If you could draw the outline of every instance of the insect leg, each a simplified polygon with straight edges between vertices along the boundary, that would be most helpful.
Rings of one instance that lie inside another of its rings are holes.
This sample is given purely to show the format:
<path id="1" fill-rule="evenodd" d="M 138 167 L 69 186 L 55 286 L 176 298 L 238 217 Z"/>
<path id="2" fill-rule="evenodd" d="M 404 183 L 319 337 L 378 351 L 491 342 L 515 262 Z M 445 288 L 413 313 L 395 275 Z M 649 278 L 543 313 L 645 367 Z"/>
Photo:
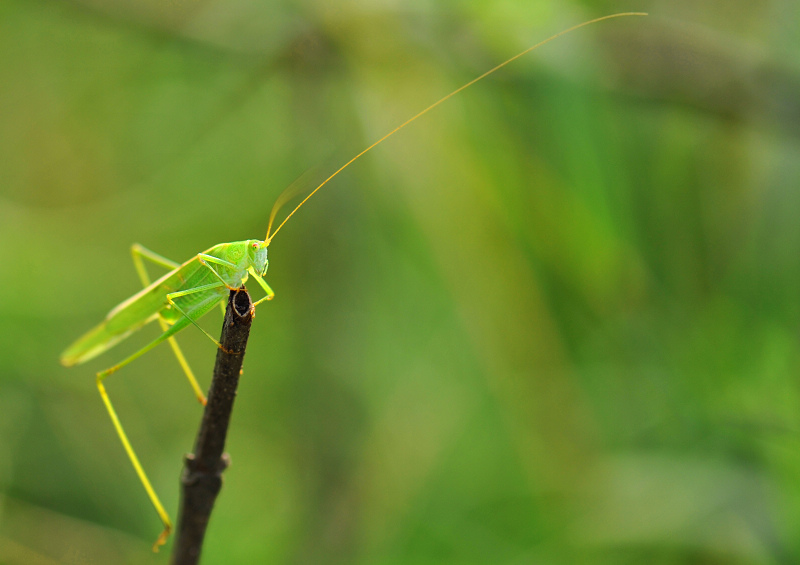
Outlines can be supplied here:
<path id="1" fill-rule="evenodd" d="M 182 309 L 177 304 L 173 299 L 216 288 L 227 286 L 223 281 L 221 282 L 204 285 L 190 289 L 175 292 L 167 294 L 166 297 L 171 306 L 184 316 L 184 319 L 187 320 L 193 324 L 204 334 L 210 339 L 220 348 L 222 347 L 220 343 L 204 329 Z"/>
<path id="2" fill-rule="evenodd" d="M 210 262 L 232 267 L 236 267 L 229 262 L 204 254 L 198 254 L 198 260 L 205 266 L 224 284 L 230 288 L 213 267 L 205 262 L 206 260 Z M 254 278 L 266 293 L 266 296 L 253 304 L 253 306 L 256 306 L 265 300 L 270 300 L 274 297 L 275 293 L 262 277 L 252 268 L 248 269 L 248 271 Z"/>
<path id="3" fill-rule="evenodd" d="M 132 464 L 154 507 L 164 526 L 164 529 L 156 541 L 153 546 L 153 550 L 157 552 L 159 547 L 164 544 L 172 529 L 172 523 L 167 513 L 161 503 L 142 467 L 121 425 L 118 417 L 109 398 L 103 383 L 104 378 L 110 373 L 103 372 L 97 374 L 97 386 L 104 403 L 110 416 L 115 429 Z"/>
<path id="4" fill-rule="evenodd" d="M 274 297 L 275 293 L 264 279 L 257 273 L 252 269 L 249 270 L 250 274 L 262 288 L 266 292 L 266 296 L 258 300 L 254 305 L 255 306 L 266 300 L 270 300 Z"/>
<path id="5" fill-rule="evenodd" d="M 200 252 L 197 256 L 199 262 L 204 266 L 209 269 L 218 280 L 229 289 L 234 290 L 228 284 L 211 265 L 208 264 L 209 262 L 233 268 L 236 266 L 231 263 Z M 225 315 L 226 306 L 224 302 L 220 302 L 220 307 L 223 319 Z M 252 269 L 250 272 L 253 273 Z"/>
<path id="6" fill-rule="evenodd" d="M 200 262 L 207 266 L 205 261 L 216 264 L 222 265 L 231 268 L 235 269 L 236 265 L 232 263 L 204 253 L 198 253 L 197 256 L 199 258 Z"/>
<path id="7" fill-rule="evenodd" d="M 149 286 L 150 280 L 144 265 L 142 259 L 147 259 L 156 264 L 171 270 L 177 268 L 178 264 L 160 255 L 145 248 L 139 244 L 134 244 L 131 248 L 131 252 L 134 264 L 140 279 L 144 287 Z M 168 341 L 172 350 L 188 381 L 193 390 L 196 397 L 202 405 L 206 406 L 206 398 L 176 340 L 174 337 L 170 337 Z M 160 315 L 158 319 L 162 331 L 168 330 L 168 325 Z"/>
<path id="8" fill-rule="evenodd" d="M 235 265 L 229 262 L 204 253 L 198 253 L 197 256 L 199 262 L 204 266 L 209 269 L 220 282 L 230 289 L 232 288 L 227 283 L 212 266 L 208 264 L 209 262 L 233 268 L 235 268 Z M 221 301 L 220 304 L 220 308 L 224 319 L 226 307 L 225 303 Z"/>
<path id="9" fill-rule="evenodd" d="M 156 253 L 137 243 L 131 246 L 131 251 L 135 265 L 142 281 L 145 286 L 149 285 L 149 278 L 141 260 L 142 258 L 147 259 L 153 263 L 169 270 L 177 268 L 179 264 Z"/>
<path id="10" fill-rule="evenodd" d="M 116 365 L 98 373 L 96 377 L 96 384 L 117 433 L 141 483 L 163 524 L 164 529 L 152 547 L 154 551 L 158 551 L 159 546 L 164 544 L 172 529 L 172 523 L 142 467 L 124 431 L 103 383 L 107 377 L 162 342 L 167 340 L 174 334 L 188 326 L 189 321 L 181 319 L 154 340 Z"/>
<path id="11" fill-rule="evenodd" d="M 230 290 L 234 290 L 234 288 L 229 285 L 212 266 L 207 263 L 212 263 L 222 265 L 231 268 L 236 268 L 236 265 L 224 260 L 202 253 L 198 253 L 197 256 L 199 262 L 204 266 L 209 269 L 220 282 Z"/>

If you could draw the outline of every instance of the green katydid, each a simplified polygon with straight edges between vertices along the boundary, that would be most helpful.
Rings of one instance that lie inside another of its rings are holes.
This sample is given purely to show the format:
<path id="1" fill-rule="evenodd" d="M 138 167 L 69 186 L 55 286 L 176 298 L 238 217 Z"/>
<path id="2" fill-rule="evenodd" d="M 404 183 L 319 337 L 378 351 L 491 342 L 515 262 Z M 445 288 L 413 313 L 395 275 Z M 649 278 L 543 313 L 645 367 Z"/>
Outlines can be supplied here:
<path id="1" fill-rule="evenodd" d="M 132 247 L 133 262 L 144 288 L 111 310 L 104 321 L 67 348 L 60 357 L 62 365 L 70 366 L 86 362 L 106 351 L 149 322 L 157 319 L 163 330 L 158 337 L 120 362 L 96 374 L 96 384 L 120 440 L 164 527 L 153 547 L 155 551 L 164 544 L 172 528 L 172 523 L 142 467 L 121 425 L 103 384 L 105 378 L 164 341 L 169 342 L 199 401 L 204 404 L 206 399 L 173 336 L 193 323 L 219 347 L 220 343 L 198 325 L 198 320 L 215 306 L 222 303 L 229 290 L 242 287 L 251 276 L 267 294 L 253 305 L 273 298 L 274 293 L 264 279 L 268 267 L 267 248 L 274 237 L 292 216 L 319 190 L 348 166 L 398 131 L 458 93 L 536 48 L 578 28 L 612 18 L 647 14 L 636 12 L 626 12 L 601 17 L 576 25 L 530 47 L 484 73 L 440 99 L 398 126 L 353 157 L 322 182 L 301 201 L 272 232 L 272 227 L 276 214 L 289 198 L 286 191 L 278 198 L 271 212 L 265 239 L 218 244 L 196 255 L 182 264 L 178 264 L 138 245 Z M 171 270 L 151 284 L 144 266 L 143 258 Z"/>

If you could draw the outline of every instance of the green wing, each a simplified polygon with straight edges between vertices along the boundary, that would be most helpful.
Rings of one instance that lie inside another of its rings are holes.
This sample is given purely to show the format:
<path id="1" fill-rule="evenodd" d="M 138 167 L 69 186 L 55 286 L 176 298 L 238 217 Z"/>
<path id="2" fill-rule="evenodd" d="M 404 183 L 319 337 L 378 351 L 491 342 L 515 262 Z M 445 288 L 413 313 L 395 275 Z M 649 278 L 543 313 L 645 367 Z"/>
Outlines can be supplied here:
<path id="1" fill-rule="evenodd" d="M 62 353 L 60 359 L 61 364 L 65 366 L 71 366 L 85 362 L 101 354 L 115 345 L 149 322 L 156 319 L 159 313 L 167 304 L 166 293 L 160 289 L 159 280 L 116 307 L 109 313 L 104 321 L 77 340 Z"/>

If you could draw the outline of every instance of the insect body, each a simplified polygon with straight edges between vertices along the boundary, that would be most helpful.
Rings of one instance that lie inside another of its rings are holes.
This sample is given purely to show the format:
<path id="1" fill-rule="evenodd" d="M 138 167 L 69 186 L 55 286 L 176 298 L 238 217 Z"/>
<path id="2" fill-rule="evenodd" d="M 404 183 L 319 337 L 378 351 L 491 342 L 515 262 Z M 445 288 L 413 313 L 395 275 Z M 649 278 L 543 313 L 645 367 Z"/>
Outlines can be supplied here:
<path id="1" fill-rule="evenodd" d="M 197 255 L 169 272 L 111 310 L 103 322 L 74 343 L 61 355 L 61 364 L 69 366 L 87 361 L 104 352 L 147 323 L 159 317 L 172 327 L 147 346 L 115 367 L 117 369 L 164 341 L 201 317 L 222 300 L 230 289 L 240 288 L 251 274 L 266 291 L 268 299 L 275 295 L 263 279 L 268 266 L 266 241 L 248 240 L 239 242 L 219 244 Z M 154 260 L 155 254 L 138 246 L 134 246 L 134 255 L 139 254 Z"/>
<path id="2" fill-rule="evenodd" d="M 148 495 L 164 525 L 164 530 L 154 545 L 155 550 L 164 543 L 172 528 L 171 522 L 141 466 L 129 442 L 106 392 L 103 382 L 105 378 L 164 341 L 169 342 L 198 399 L 205 404 L 205 398 L 174 338 L 175 334 L 193 323 L 218 346 L 218 342 L 197 324 L 197 320 L 222 301 L 230 289 L 240 288 L 251 275 L 267 294 L 254 305 L 273 298 L 274 293 L 264 279 L 268 266 L 267 249 L 272 239 L 294 213 L 328 182 L 360 157 L 398 131 L 461 91 L 527 53 L 548 42 L 578 28 L 604 20 L 623 16 L 646 15 L 642 13 L 619 13 L 584 22 L 561 32 L 525 50 L 493 68 L 435 102 L 370 145 L 334 172 L 305 197 L 271 233 L 272 226 L 276 213 L 288 198 L 288 190 L 277 199 L 271 213 L 265 240 L 250 240 L 216 245 L 190 259 L 182 264 L 178 264 L 135 244 L 132 249 L 134 262 L 144 289 L 112 309 L 103 322 L 72 344 L 61 356 L 62 365 L 70 366 L 85 362 L 101 354 L 150 321 L 158 320 L 164 332 L 148 344 L 117 364 L 97 374 L 97 386 L 119 437 Z M 151 284 L 144 267 L 143 258 L 171 270 Z"/>
<path id="3" fill-rule="evenodd" d="M 173 350 L 199 400 L 205 405 L 205 398 L 173 336 L 190 324 L 194 324 L 218 346 L 218 342 L 197 324 L 197 320 L 222 301 L 231 289 L 240 288 L 251 275 L 266 292 L 266 296 L 256 303 L 273 298 L 274 293 L 263 278 L 268 268 L 267 241 L 247 240 L 238 242 L 218 244 L 180 265 L 174 263 L 138 245 L 133 245 L 132 252 L 135 265 L 145 288 L 110 311 L 103 322 L 79 339 L 63 352 L 60 359 L 63 365 L 70 366 L 88 361 L 112 347 L 149 322 L 158 319 L 164 331 L 160 336 L 119 363 L 97 374 L 97 386 L 117 432 L 141 481 L 164 525 L 164 530 L 154 545 L 155 550 L 164 543 L 172 528 L 171 521 L 142 468 L 121 425 L 103 384 L 105 378 L 164 341 L 169 340 Z M 149 285 L 142 258 L 173 269 Z"/>

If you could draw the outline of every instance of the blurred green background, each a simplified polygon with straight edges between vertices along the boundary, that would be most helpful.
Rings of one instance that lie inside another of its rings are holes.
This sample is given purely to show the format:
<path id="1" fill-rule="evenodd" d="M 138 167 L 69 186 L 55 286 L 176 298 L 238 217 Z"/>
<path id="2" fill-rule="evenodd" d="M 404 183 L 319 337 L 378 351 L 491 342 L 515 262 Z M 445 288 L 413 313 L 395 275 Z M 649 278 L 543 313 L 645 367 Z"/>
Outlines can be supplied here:
<path id="1" fill-rule="evenodd" d="M 763 564 L 800 562 L 800 189 L 800 5 L 792 0 L 489 1 L 481 2 L 268 2 L 252 0 L 4 0 L 0 7 L 0 324 L 0 564 L 168 563 L 169 551 L 149 552 L 161 527 L 119 444 L 95 388 L 94 375 L 157 335 L 155 324 L 88 365 L 64 369 L 58 353 L 138 288 L 128 249 L 136 241 L 179 262 L 216 243 L 264 236 L 271 205 L 283 189 L 307 170 L 326 173 L 431 102 L 529 45 L 583 20 L 622 10 L 649 10 L 651 17 L 611 20 L 561 38 L 471 88 L 385 143 L 337 178 L 293 218 L 271 245 L 268 279 L 278 296 L 258 309 L 227 445 L 233 461 L 208 531 L 203 563 L 392 564 Z M 158 492 L 174 517 L 183 455 L 191 446 L 202 413 L 168 348 L 161 346 L 107 381 L 108 390 Z M 205 387 L 216 351 L 204 336 L 190 327 L 179 339 Z M 220 317 L 214 311 L 203 325 L 218 334 Z"/>

